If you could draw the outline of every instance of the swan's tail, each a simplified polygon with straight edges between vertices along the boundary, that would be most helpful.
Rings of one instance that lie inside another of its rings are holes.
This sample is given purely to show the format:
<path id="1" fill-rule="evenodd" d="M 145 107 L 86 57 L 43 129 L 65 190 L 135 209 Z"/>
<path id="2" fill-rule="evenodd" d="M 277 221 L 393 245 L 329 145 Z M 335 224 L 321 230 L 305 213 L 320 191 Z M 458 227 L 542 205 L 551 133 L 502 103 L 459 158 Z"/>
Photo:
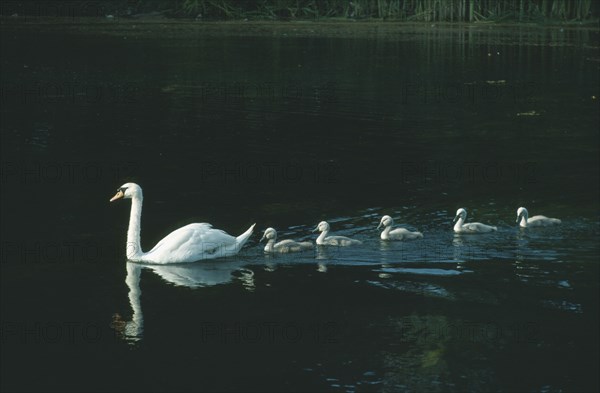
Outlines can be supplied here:
<path id="1" fill-rule="evenodd" d="M 256 223 L 252 225 L 251 225 L 248 230 L 243 233 L 236 238 L 236 246 L 238 250 L 242 248 L 252 234 Z"/>

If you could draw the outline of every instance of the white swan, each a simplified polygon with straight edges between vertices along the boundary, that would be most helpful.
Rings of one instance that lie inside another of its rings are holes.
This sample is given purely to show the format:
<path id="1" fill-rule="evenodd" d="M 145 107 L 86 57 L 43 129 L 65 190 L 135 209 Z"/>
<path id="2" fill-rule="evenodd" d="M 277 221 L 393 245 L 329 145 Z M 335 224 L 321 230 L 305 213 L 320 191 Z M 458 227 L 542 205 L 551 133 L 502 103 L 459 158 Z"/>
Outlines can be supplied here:
<path id="1" fill-rule="evenodd" d="M 551 218 L 541 215 L 537 215 L 529 218 L 527 209 L 521 206 L 517 211 L 517 223 L 519 223 L 520 227 L 524 228 L 529 226 L 532 227 L 548 226 L 562 223 L 560 219 Z"/>
<path id="2" fill-rule="evenodd" d="M 277 233 L 275 229 L 270 227 L 265 230 L 263 237 L 259 240 L 261 241 L 267 238 L 267 243 L 264 249 L 265 252 L 270 253 L 274 253 L 276 252 L 281 253 L 296 252 L 308 250 L 313 248 L 313 244 L 310 242 L 298 242 L 291 240 L 284 240 L 276 243 Z"/>
<path id="3" fill-rule="evenodd" d="M 127 235 L 126 255 L 129 261 L 163 264 L 170 263 L 192 262 L 207 259 L 229 256 L 237 254 L 253 232 L 254 224 L 245 232 L 236 238 L 221 230 L 213 229 L 211 225 L 206 223 L 193 223 L 177 229 L 158 242 L 155 247 L 145 254 L 141 249 L 140 240 L 140 230 L 143 196 L 141 187 L 134 183 L 126 183 L 118 189 L 116 195 L 111 198 L 110 202 L 123 198 L 132 200 L 129 225 Z"/>
<path id="4" fill-rule="evenodd" d="M 453 230 L 458 233 L 484 233 L 498 230 L 497 227 L 483 224 L 481 223 L 469 223 L 465 224 L 464 222 L 467 216 L 467 212 L 465 208 L 461 208 L 456 211 L 456 216 L 453 221 L 455 224 Z"/>
<path id="5" fill-rule="evenodd" d="M 380 236 L 382 240 L 410 240 L 424 237 L 422 233 L 417 231 L 413 232 L 408 230 L 404 228 L 398 228 L 391 230 L 394 223 L 392 217 L 388 215 L 384 215 L 381 220 L 377 228 L 378 230 L 383 224 L 384 229 Z"/>
<path id="6" fill-rule="evenodd" d="M 358 240 L 353 239 L 343 236 L 327 236 L 330 230 L 330 225 L 325 221 L 321 221 L 318 225 L 312 232 L 320 231 L 321 233 L 316 241 L 317 245 L 347 246 L 353 245 L 362 244 L 362 242 Z"/>

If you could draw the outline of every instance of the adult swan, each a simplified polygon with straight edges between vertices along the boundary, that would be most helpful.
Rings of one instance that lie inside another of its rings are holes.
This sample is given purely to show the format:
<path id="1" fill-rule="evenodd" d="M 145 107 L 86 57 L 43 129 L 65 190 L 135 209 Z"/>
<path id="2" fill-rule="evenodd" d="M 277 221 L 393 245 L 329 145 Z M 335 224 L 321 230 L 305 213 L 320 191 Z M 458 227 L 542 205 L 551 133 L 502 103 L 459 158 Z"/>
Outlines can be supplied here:
<path id="1" fill-rule="evenodd" d="M 158 242 L 155 247 L 145 254 L 141 249 L 140 240 L 140 230 L 143 196 L 141 187 L 134 183 L 126 183 L 118 189 L 116 195 L 111 198 L 110 202 L 123 198 L 132 200 L 129 225 L 127 235 L 126 255 L 129 261 L 161 264 L 191 262 L 207 259 L 229 256 L 237 254 L 253 232 L 254 224 L 245 232 L 236 238 L 221 230 L 213 229 L 211 225 L 206 223 L 193 223 L 177 229 Z"/>

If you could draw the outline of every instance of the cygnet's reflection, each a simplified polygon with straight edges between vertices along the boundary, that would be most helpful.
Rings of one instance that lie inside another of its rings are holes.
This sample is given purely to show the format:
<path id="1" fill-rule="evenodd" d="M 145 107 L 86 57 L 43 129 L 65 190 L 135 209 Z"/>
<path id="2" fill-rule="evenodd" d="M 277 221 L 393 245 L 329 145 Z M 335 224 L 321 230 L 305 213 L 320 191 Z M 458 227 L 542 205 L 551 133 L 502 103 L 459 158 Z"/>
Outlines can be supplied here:
<path id="1" fill-rule="evenodd" d="M 317 261 L 317 271 L 321 273 L 328 273 L 328 261 L 333 259 L 339 251 L 339 247 L 333 247 L 329 246 L 317 245 L 315 250 L 316 250 L 315 258 Z"/>
<path id="2" fill-rule="evenodd" d="M 453 236 L 453 245 L 456 247 L 460 247 L 465 245 L 466 244 L 464 239 L 466 239 L 459 233 L 455 233 Z"/>
<path id="3" fill-rule="evenodd" d="M 531 278 L 527 264 L 527 253 L 529 242 L 527 234 L 524 228 L 520 227 L 517 231 L 515 241 L 515 263 L 514 261 L 515 273 L 516 275 L 521 281 L 526 282 Z"/>
<path id="4" fill-rule="evenodd" d="M 127 274 L 125 281 L 129 289 L 128 296 L 132 311 L 131 320 L 125 320 L 118 314 L 114 314 L 112 326 L 122 338 L 130 342 L 134 343 L 143 338 L 144 322 L 141 304 L 141 294 L 140 281 L 142 269 L 151 270 L 164 280 L 177 286 L 183 286 L 191 288 L 206 287 L 230 282 L 235 278 L 240 280 L 245 288 L 251 291 L 255 288 L 253 271 L 244 267 L 245 262 L 240 260 L 222 261 L 206 261 L 195 263 L 172 265 L 150 265 L 131 262 L 126 263 Z"/>
<path id="5" fill-rule="evenodd" d="M 264 255 L 265 261 L 264 270 L 269 272 L 273 272 L 277 270 L 277 263 L 274 255 L 270 254 L 266 254 Z"/>
<path id="6" fill-rule="evenodd" d="M 387 268 L 392 267 L 394 262 L 402 262 L 407 260 L 407 256 L 403 242 L 393 242 L 382 240 L 380 240 L 379 244 L 380 256 L 379 261 L 382 268 Z"/>
<path id="7" fill-rule="evenodd" d="M 455 233 L 452 242 L 454 247 L 453 258 L 456 262 L 464 262 L 466 259 L 466 254 L 467 248 L 465 243 L 463 239 L 459 233 Z"/>

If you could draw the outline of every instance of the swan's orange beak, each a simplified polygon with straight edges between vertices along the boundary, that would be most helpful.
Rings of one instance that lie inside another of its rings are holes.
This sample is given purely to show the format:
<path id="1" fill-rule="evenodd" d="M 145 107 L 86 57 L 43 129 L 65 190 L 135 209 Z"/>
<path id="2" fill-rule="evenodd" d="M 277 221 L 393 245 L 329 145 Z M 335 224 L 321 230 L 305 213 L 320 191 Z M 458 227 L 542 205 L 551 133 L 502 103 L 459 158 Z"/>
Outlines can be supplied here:
<path id="1" fill-rule="evenodd" d="M 124 194 L 123 191 L 119 190 L 110 200 L 110 202 L 112 202 L 119 199 L 123 198 Z"/>

